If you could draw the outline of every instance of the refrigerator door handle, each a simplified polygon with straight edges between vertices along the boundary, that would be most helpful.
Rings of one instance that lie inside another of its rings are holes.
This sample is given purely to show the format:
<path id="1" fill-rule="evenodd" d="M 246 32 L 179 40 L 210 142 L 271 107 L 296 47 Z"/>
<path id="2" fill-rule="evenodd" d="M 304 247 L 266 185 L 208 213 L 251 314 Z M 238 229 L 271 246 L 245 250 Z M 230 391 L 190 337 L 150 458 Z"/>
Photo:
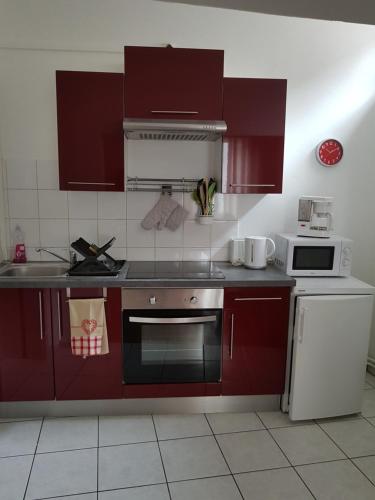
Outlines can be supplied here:
<path id="1" fill-rule="evenodd" d="M 300 321 L 300 325 L 298 338 L 298 342 L 301 343 L 303 342 L 304 327 L 305 321 L 305 314 L 307 310 L 307 308 L 301 308 Z"/>

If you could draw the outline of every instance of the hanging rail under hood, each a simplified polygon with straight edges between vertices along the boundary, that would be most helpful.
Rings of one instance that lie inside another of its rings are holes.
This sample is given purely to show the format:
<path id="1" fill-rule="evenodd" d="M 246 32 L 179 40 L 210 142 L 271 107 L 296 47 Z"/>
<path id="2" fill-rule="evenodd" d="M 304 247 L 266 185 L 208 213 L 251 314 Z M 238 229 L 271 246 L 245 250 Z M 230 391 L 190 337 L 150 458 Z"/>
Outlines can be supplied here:
<path id="1" fill-rule="evenodd" d="M 128 139 L 147 140 L 161 140 L 184 141 L 215 141 L 221 137 L 227 130 L 227 124 L 223 121 L 209 121 L 187 120 L 151 119 L 145 119 L 125 118 L 123 122 L 123 127 L 125 135 Z"/>

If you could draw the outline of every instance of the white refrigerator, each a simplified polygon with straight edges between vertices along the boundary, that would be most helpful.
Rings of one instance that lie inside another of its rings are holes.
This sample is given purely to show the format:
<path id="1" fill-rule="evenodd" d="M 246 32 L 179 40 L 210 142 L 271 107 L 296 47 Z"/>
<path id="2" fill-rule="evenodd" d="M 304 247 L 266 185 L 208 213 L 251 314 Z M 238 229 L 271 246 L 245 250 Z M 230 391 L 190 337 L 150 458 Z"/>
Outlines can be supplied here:
<path id="1" fill-rule="evenodd" d="M 289 412 L 290 420 L 302 420 L 331 417 L 356 413 L 361 411 L 372 315 L 374 287 L 350 277 L 328 278 L 297 278 L 297 283 L 292 294 L 288 343 L 288 354 L 285 392 L 282 398 L 282 409 Z"/>

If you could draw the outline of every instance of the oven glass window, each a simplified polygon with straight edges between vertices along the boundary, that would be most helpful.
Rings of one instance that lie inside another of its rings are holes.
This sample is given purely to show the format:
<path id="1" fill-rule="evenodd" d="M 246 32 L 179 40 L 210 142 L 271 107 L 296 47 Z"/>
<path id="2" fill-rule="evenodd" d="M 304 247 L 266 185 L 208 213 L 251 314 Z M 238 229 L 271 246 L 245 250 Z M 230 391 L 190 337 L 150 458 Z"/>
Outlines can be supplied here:
<path id="1" fill-rule="evenodd" d="M 220 380 L 221 372 L 221 310 L 197 310 L 193 311 L 179 310 L 136 310 L 123 312 L 123 318 L 124 382 L 134 384 L 197 382 L 216 382 Z"/>
<path id="2" fill-rule="evenodd" d="M 293 270 L 332 270 L 333 268 L 335 246 L 295 246 L 293 254 Z"/>
<path id="3" fill-rule="evenodd" d="M 148 365 L 156 363 L 162 363 L 165 365 L 172 365 L 180 362 L 190 364 L 203 363 L 204 359 L 204 327 L 201 323 L 197 325 L 175 325 L 172 333 L 170 325 L 145 325 L 142 327 L 141 340 L 141 361 L 142 365 Z"/>

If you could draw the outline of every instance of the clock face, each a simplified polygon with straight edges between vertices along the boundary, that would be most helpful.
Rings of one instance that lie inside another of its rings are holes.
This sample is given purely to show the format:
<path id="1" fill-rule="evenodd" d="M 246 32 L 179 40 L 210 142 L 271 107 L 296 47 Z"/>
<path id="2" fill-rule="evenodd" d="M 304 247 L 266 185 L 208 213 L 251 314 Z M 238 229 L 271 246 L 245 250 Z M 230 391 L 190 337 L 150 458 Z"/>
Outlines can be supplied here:
<path id="1" fill-rule="evenodd" d="M 316 153 L 318 161 L 325 166 L 333 166 L 337 164 L 341 160 L 343 156 L 343 148 L 342 144 L 338 141 L 334 139 L 328 139 L 321 142 L 317 147 Z"/>

